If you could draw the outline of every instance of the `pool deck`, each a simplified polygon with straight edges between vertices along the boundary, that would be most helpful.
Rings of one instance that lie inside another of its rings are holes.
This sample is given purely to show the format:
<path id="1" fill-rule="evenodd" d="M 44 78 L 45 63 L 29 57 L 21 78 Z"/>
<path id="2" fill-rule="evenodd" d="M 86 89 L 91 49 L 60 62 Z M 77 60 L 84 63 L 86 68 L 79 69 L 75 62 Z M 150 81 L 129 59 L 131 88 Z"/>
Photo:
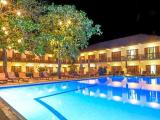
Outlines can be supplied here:
<path id="1" fill-rule="evenodd" d="M 0 84 L 0 87 L 7 86 L 12 86 L 16 85 L 17 87 L 17 85 L 30 84 L 40 83 L 47 82 L 58 82 L 59 80 L 59 82 L 67 80 L 65 79 L 67 78 L 58 79 L 58 77 L 53 78 L 55 79 L 48 79 L 50 80 L 46 79 L 42 79 L 34 80 L 36 79 L 31 79 L 27 82 L 28 81 L 24 81 L 22 80 L 13 82 L 9 82 L 2 84 Z M 69 80 L 82 79 L 80 78 L 69 78 L 71 79 L 66 79 Z"/>
<path id="2" fill-rule="evenodd" d="M 17 113 L 13 110 L 1 99 L 0 100 L 0 120 L 25 120 L 21 118 L 20 118 Z"/>

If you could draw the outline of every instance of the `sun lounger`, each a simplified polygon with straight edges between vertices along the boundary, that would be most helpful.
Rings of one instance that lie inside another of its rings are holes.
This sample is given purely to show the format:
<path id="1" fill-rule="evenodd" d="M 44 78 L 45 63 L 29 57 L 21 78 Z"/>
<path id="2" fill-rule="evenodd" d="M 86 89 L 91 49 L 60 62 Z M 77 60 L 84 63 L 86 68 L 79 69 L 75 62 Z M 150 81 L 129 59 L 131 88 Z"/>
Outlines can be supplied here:
<path id="1" fill-rule="evenodd" d="M 0 83 L 4 83 L 2 84 L 7 83 L 8 79 L 5 77 L 5 73 L 0 73 Z"/>
<path id="2" fill-rule="evenodd" d="M 15 73 L 13 72 L 9 72 L 8 75 L 8 80 L 12 82 L 18 81 L 19 83 L 19 78 L 15 76 Z"/>
<path id="3" fill-rule="evenodd" d="M 41 78 L 39 74 L 40 73 L 33 73 L 33 79 L 41 79 Z"/>
<path id="4" fill-rule="evenodd" d="M 31 77 L 26 77 L 26 73 L 20 72 L 19 75 L 19 79 L 21 79 L 26 82 L 28 82 L 30 78 Z"/>
<path id="5" fill-rule="evenodd" d="M 48 76 L 50 75 L 46 72 L 43 72 L 43 78 L 48 79 L 46 80 L 50 80 L 50 77 L 52 81 L 53 80 L 53 76 Z"/>

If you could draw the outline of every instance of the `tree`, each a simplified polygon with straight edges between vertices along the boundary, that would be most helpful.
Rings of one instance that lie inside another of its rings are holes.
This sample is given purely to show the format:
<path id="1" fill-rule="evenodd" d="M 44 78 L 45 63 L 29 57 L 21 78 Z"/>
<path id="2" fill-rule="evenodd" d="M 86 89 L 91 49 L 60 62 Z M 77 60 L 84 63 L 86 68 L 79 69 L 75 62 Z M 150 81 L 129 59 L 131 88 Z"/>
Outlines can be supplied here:
<path id="1" fill-rule="evenodd" d="M 40 22 L 42 26 L 42 31 L 45 35 L 50 36 L 50 38 L 46 44 L 47 44 L 47 48 L 45 50 L 46 53 L 51 53 L 58 61 L 58 70 L 57 72 L 60 79 L 61 77 L 61 64 L 62 60 L 69 59 L 73 61 L 76 60 L 80 52 L 80 50 L 86 48 L 88 44 L 88 40 L 93 36 L 91 35 L 101 35 L 102 33 L 100 29 L 100 25 L 94 25 L 93 21 L 88 18 L 85 12 L 77 10 L 75 6 L 67 5 L 61 6 L 63 5 L 56 5 L 52 4 L 45 7 L 46 13 L 46 14 L 40 17 Z"/>
<path id="2" fill-rule="evenodd" d="M 0 47 L 3 51 L 3 69 L 7 77 L 7 54 L 6 50 L 10 48 L 17 50 L 22 53 L 24 53 L 26 50 L 39 55 L 44 54 L 43 48 L 44 50 L 44 44 L 40 44 L 42 43 L 41 41 L 42 39 L 39 40 L 40 37 L 41 39 L 41 34 L 39 31 L 41 27 L 39 23 L 38 22 L 38 18 L 39 16 L 42 12 L 43 7 L 42 7 L 34 0 L 26 0 L 28 1 L 22 0 L 12 0 L 8 1 L 4 0 L 1 0 L 0 3 Z M 42 8 L 41 10 L 39 9 Z"/>
<path id="3" fill-rule="evenodd" d="M 3 67 L 3 70 L 6 74 L 7 72 L 7 53 L 6 51 L 9 47 L 10 49 L 10 44 L 14 43 L 14 42 L 18 43 L 18 40 L 16 41 L 13 39 L 16 38 L 18 39 L 21 33 L 15 29 L 13 29 L 11 28 L 9 20 L 10 20 L 10 16 L 14 16 L 19 17 L 21 16 L 21 14 L 18 8 L 13 2 L 12 0 L 8 1 L 4 0 L 1 0 L 0 3 L 0 47 L 2 50 Z M 6 75 L 7 77 L 7 74 Z"/>

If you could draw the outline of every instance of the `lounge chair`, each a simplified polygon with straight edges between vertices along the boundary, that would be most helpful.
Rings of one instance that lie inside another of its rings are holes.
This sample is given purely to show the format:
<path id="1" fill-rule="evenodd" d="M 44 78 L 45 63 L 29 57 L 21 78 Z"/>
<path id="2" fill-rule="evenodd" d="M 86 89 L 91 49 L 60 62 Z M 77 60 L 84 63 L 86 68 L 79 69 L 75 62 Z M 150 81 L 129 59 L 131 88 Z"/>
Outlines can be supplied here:
<path id="1" fill-rule="evenodd" d="M 97 71 L 92 71 L 90 74 L 91 77 L 96 77 L 98 73 Z"/>
<path id="2" fill-rule="evenodd" d="M 9 72 L 8 75 L 8 80 L 12 82 L 17 81 L 19 82 L 19 78 L 17 77 L 16 76 L 14 72 Z"/>
<path id="3" fill-rule="evenodd" d="M 33 79 L 41 79 L 41 78 L 39 74 L 40 73 L 33 73 Z"/>
<path id="4" fill-rule="evenodd" d="M 46 78 L 48 81 L 51 77 L 51 80 L 53 80 L 53 76 L 48 76 L 50 75 L 46 72 L 43 72 L 43 78 Z"/>
<path id="5" fill-rule="evenodd" d="M 8 80 L 5 75 L 5 73 L 0 73 L 0 83 L 4 84 L 8 82 Z"/>
<path id="6" fill-rule="evenodd" d="M 23 81 L 28 82 L 30 78 L 31 77 L 26 77 L 26 73 L 22 72 L 20 72 L 19 75 L 19 79 L 22 79 Z"/>

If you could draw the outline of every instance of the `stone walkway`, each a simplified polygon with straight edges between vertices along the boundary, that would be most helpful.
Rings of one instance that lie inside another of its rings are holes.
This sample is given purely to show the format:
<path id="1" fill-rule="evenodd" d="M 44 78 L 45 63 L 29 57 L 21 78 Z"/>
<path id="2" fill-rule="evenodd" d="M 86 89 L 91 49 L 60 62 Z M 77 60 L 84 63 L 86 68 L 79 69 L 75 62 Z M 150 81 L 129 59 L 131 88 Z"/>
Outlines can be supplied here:
<path id="1" fill-rule="evenodd" d="M 19 118 L 15 112 L 5 103 L 4 104 L 3 100 L 0 99 L 0 120 L 25 120 L 20 118 Z"/>

